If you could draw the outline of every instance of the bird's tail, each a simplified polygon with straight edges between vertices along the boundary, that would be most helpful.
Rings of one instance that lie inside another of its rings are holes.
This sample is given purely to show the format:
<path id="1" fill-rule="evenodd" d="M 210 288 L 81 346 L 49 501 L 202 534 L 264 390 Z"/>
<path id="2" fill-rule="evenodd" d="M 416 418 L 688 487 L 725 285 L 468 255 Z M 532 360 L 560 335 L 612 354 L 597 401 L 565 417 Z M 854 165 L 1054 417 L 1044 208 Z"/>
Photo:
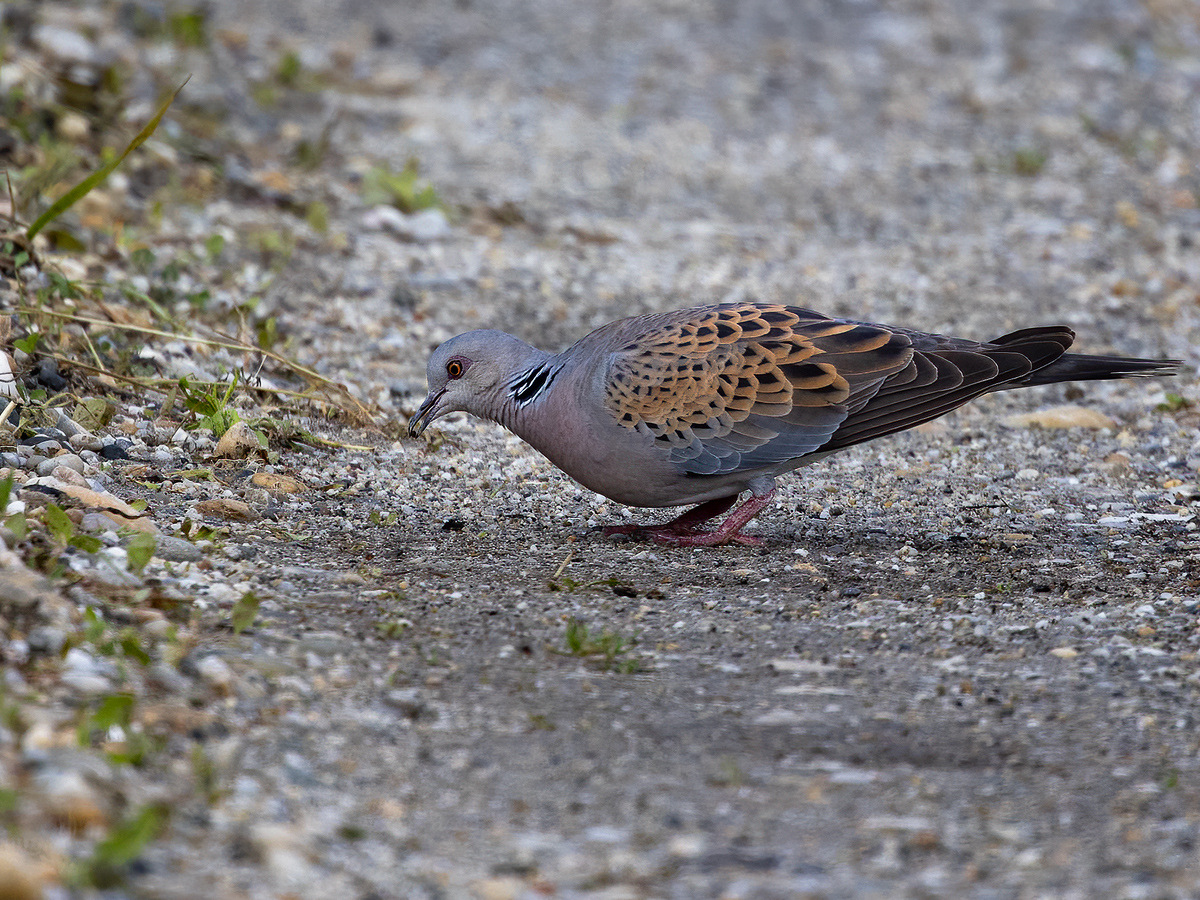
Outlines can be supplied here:
<path id="1" fill-rule="evenodd" d="M 1151 359 L 1069 353 L 1064 352 L 1048 364 L 1036 368 L 1030 374 L 1011 383 L 1005 387 L 1023 387 L 1077 381 L 1116 379 L 1135 376 L 1169 376 L 1178 374 L 1181 361 L 1170 359 Z M 988 342 L 1023 352 L 1036 347 L 1044 352 L 1043 344 L 1058 342 L 1063 349 L 1069 346 L 1074 336 L 1064 325 L 1020 330 Z M 1041 354 L 1025 353 L 1034 359 Z"/>
<path id="2" fill-rule="evenodd" d="M 1020 382 L 1021 386 L 1031 386 L 1073 381 L 1116 379 L 1135 376 L 1169 376 L 1178 374 L 1180 361 L 1168 359 L 1150 359 L 1065 353 L 1053 363 L 1032 373 Z"/>

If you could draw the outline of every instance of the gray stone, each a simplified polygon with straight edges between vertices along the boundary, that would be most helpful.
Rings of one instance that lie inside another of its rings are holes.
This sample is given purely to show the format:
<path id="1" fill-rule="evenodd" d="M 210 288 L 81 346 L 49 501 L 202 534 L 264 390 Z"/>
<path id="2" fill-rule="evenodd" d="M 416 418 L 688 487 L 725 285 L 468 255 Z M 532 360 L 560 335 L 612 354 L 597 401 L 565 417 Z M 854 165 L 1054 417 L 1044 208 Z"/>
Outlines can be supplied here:
<path id="1" fill-rule="evenodd" d="M 30 649 L 35 652 L 52 656 L 60 654 L 68 636 L 63 630 L 50 626 L 38 626 L 30 631 L 27 638 Z"/>
<path id="2" fill-rule="evenodd" d="M 174 562 L 194 562 L 200 560 L 203 556 L 203 551 L 195 545 L 184 539 L 167 535 L 159 535 L 156 539 L 155 551 L 154 555 L 163 560 Z"/>
<path id="3" fill-rule="evenodd" d="M 87 451 L 98 452 L 104 445 L 100 438 L 87 432 L 81 432 L 70 436 L 68 442 L 73 449 L 80 452 Z"/>
<path id="4" fill-rule="evenodd" d="M 114 688 L 114 681 L 118 674 L 116 668 L 107 661 L 99 660 L 80 647 L 74 647 L 68 650 L 64 659 L 62 679 L 63 684 L 80 693 L 95 694 L 108 692 Z"/>
<path id="5" fill-rule="evenodd" d="M 86 467 L 86 464 L 81 457 L 74 453 L 63 453 L 46 460 L 37 467 L 38 476 L 49 476 L 60 466 L 66 467 L 82 474 Z"/>
<path id="6" fill-rule="evenodd" d="M 87 673 L 69 672 L 63 674 L 61 680 L 63 685 L 81 694 L 103 694 L 112 691 L 114 687 L 113 683 L 105 676 Z"/>
<path id="7" fill-rule="evenodd" d="M 0 611 L 6 605 L 19 608 L 35 607 L 42 603 L 51 602 L 58 599 L 51 583 L 42 576 L 20 565 L 5 564 L 0 581 Z"/>
<path id="8" fill-rule="evenodd" d="M 206 655 L 195 662 L 195 671 L 203 681 L 220 690 L 228 690 L 232 685 L 236 677 L 233 671 L 221 657 L 216 655 Z"/>
<path id="9" fill-rule="evenodd" d="M 24 665 L 29 659 L 31 651 L 31 646 L 28 640 L 14 639 L 8 642 L 3 652 L 4 658 L 9 662 L 16 665 Z"/>
<path id="10" fill-rule="evenodd" d="M 33 36 L 35 43 L 44 51 L 64 62 L 88 64 L 97 63 L 99 55 L 96 45 L 79 32 L 66 28 L 47 25 L 43 25 L 34 29 Z"/>
<path id="11" fill-rule="evenodd" d="M 365 213 L 362 221 L 365 228 L 376 230 L 386 230 L 405 240 L 422 243 L 448 238 L 453 231 L 444 213 L 438 209 L 427 209 L 409 215 L 391 206 L 377 206 Z"/>

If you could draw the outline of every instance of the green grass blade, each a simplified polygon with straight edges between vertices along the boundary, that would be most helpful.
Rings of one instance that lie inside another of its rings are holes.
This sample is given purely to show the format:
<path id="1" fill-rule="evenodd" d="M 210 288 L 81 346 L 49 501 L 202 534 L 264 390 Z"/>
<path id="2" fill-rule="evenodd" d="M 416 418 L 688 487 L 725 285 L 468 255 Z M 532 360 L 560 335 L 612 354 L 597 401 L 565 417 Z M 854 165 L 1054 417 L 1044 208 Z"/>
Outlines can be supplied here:
<path id="1" fill-rule="evenodd" d="M 187 83 L 187 78 L 162 105 L 153 117 L 134 138 L 121 154 L 99 169 L 82 180 L 56 201 L 33 222 L 26 232 L 26 238 L 30 240 L 48 224 L 58 217 L 108 177 L 124 160 L 133 151 L 143 143 L 153 134 L 166 112 Z"/>

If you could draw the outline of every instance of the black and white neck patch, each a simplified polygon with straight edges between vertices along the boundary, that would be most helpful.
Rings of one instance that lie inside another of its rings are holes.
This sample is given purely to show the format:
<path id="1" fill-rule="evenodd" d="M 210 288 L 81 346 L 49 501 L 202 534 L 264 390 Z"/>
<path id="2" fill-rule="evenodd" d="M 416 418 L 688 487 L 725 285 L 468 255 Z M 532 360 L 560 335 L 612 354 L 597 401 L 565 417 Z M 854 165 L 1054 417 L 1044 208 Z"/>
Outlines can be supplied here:
<path id="1" fill-rule="evenodd" d="M 535 367 L 517 376 L 510 385 L 509 391 L 514 401 L 522 406 L 532 403 L 548 389 L 561 369 L 562 365 L 552 365 L 547 363 Z"/>

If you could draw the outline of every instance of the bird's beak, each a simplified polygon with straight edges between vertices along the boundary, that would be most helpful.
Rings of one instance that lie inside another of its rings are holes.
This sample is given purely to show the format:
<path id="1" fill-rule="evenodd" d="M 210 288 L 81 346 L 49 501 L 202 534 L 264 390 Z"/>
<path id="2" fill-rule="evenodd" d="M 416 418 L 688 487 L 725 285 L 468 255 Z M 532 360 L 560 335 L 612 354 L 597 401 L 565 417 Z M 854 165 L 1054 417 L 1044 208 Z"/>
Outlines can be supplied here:
<path id="1" fill-rule="evenodd" d="M 445 387 L 442 390 L 429 394 L 417 410 L 408 423 L 408 429 L 410 436 L 417 437 L 421 435 L 433 419 L 437 417 L 438 411 L 438 405 L 445 393 Z"/>

